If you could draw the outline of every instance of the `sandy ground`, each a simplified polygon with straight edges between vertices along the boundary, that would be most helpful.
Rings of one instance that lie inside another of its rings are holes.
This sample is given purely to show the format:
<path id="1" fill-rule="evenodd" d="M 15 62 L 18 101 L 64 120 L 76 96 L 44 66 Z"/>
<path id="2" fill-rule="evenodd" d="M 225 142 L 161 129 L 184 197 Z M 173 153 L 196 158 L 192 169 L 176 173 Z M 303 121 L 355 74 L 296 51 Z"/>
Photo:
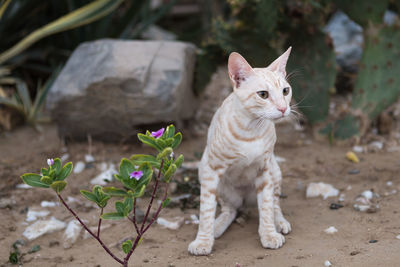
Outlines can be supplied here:
<path id="1" fill-rule="evenodd" d="M 183 225 L 178 231 L 168 230 L 156 224 L 147 232 L 143 241 L 132 258 L 130 266 L 322 266 L 327 259 L 335 266 L 400 266 L 400 240 L 395 237 L 400 234 L 400 202 L 399 193 L 385 196 L 385 192 L 400 190 L 400 152 L 382 152 L 359 154 L 361 162 L 357 164 L 348 161 L 344 156 L 350 146 L 331 146 L 327 143 L 312 140 L 309 134 L 295 131 L 291 125 L 278 126 L 277 155 L 285 158 L 286 162 L 280 164 L 283 172 L 283 189 L 282 208 L 287 219 L 291 222 L 293 231 L 286 238 L 286 244 L 278 250 L 262 249 L 257 232 L 258 220 L 257 210 L 253 208 L 248 219 L 243 225 L 234 223 L 222 237 L 215 242 L 213 253 L 209 256 L 194 257 L 188 254 L 187 247 L 196 234 L 197 225 L 191 224 Z M 12 244 L 19 239 L 23 239 L 22 234 L 27 226 L 25 222 L 27 208 L 40 209 L 41 200 L 57 201 L 52 192 L 42 189 L 16 189 L 15 185 L 20 183 L 19 175 L 25 172 L 37 172 L 47 158 L 61 155 L 62 145 L 53 126 L 47 126 L 42 135 L 29 128 L 19 128 L 9 136 L 0 136 L 0 198 L 14 198 L 16 203 L 0 210 L 0 266 L 10 266 L 8 259 Z M 41 251 L 23 256 L 23 266 L 118 266 L 93 239 L 80 239 L 69 249 L 63 249 L 63 230 L 26 243 L 20 250 L 26 253 L 33 245 L 41 245 Z M 138 145 L 115 145 L 93 142 L 92 153 L 97 162 L 109 161 L 117 163 L 121 157 L 149 151 Z M 339 197 L 305 199 L 305 189 L 308 183 L 321 181 L 332 184 L 345 194 L 344 208 L 336 210 L 329 209 L 330 203 L 337 202 Z M 352 206 L 354 198 L 363 191 L 371 188 L 381 195 L 378 213 L 363 213 L 354 210 Z M 80 199 L 79 189 L 89 187 L 89 180 L 99 173 L 95 165 L 69 178 L 69 188 L 62 194 Z M 106 244 L 116 244 L 125 237 L 133 237 L 132 225 L 127 222 L 116 222 L 102 232 Z M 195 155 L 201 152 L 205 144 L 204 137 L 191 138 L 186 134 L 179 152 L 183 153 L 187 160 L 196 160 Z M 66 146 L 73 162 L 83 159 L 88 150 L 88 145 L 84 143 L 71 143 Z M 168 208 L 160 215 L 165 218 L 183 216 L 187 219 L 193 214 L 199 214 L 197 209 Z M 93 226 L 97 223 L 94 216 L 100 211 L 78 205 L 77 212 Z M 48 208 L 53 216 L 66 222 L 73 219 L 63 207 Z M 338 230 L 337 234 L 327 235 L 323 230 L 334 225 Z M 122 251 L 113 245 L 112 250 L 122 257 Z M 348 174 L 349 170 L 359 169 L 360 174 Z M 388 187 L 386 181 L 392 181 L 393 185 Z M 374 244 L 369 240 L 378 240 Z"/>

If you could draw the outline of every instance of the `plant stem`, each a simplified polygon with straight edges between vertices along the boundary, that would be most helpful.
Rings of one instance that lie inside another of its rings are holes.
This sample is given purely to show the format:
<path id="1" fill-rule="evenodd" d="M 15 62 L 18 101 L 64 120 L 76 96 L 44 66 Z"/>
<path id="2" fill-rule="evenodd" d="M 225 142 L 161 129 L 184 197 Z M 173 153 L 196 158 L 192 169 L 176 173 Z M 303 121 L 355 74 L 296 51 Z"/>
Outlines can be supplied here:
<path id="1" fill-rule="evenodd" d="M 157 218 L 159 214 L 161 211 L 163 203 L 166 199 L 167 198 L 168 186 L 170 184 L 166 183 L 165 189 L 164 196 L 161 203 L 160 204 L 157 210 L 152 219 L 149 223 L 144 229 L 142 232 L 143 235 L 154 222 Z"/>
<path id="2" fill-rule="evenodd" d="M 151 208 L 152 206 L 153 201 L 155 197 L 156 191 L 158 187 L 158 185 L 161 175 L 163 167 L 164 161 L 165 160 L 162 160 L 160 166 L 159 172 L 156 179 L 153 191 L 147 211 L 144 217 L 140 231 L 142 234 L 148 216 Z"/>
<path id="3" fill-rule="evenodd" d="M 103 208 L 101 208 L 101 211 L 98 223 L 98 225 L 97 238 L 100 238 L 100 234 L 101 224 L 102 220 L 101 217 L 103 214 Z"/>
<path id="4" fill-rule="evenodd" d="M 134 202 L 133 213 L 133 219 L 132 221 L 135 227 L 137 234 L 140 235 L 140 233 L 136 220 L 136 198 L 134 198 Z"/>
<path id="5" fill-rule="evenodd" d="M 125 262 L 120 259 L 113 254 L 109 249 L 102 241 L 99 237 L 94 234 L 85 224 L 77 215 L 66 203 L 60 194 L 57 193 L 57 195 L 62 203 L 68 210 L 79 222 L 88 233 L 95 238 L 109 255 L 115 260 L 119 263 L 125 266 Z"/>

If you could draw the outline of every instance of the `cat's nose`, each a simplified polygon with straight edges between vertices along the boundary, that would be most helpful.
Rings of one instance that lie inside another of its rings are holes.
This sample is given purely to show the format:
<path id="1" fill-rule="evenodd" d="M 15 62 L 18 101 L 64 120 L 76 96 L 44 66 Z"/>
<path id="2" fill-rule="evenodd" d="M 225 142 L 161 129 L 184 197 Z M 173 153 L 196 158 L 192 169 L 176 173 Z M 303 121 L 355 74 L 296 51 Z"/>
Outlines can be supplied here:
<path id="1" fill-rule="evenodd" d="M 282 114 L 283 116 L 284 114 L 287 109 L 287 107 L 277 107 L 277 108 Z"/>

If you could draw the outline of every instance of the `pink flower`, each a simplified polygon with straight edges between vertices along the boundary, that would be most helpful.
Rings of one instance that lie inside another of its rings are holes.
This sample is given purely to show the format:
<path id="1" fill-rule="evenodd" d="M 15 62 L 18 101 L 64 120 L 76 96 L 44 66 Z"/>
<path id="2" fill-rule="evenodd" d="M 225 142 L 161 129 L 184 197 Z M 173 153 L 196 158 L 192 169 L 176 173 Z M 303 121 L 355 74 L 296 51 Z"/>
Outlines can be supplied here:
<path id="1" fill-rule="evenodd" d="M 50 167 L 51 166 L 54 164 L 54 160 L 52 159 L 47 159 L 47 163 Z"/>
<path id="2" fill-rule="evenodd" d="M 155 137 L 156 138 L 160 138 L 163 134 L 165 129 L 163 128 L 161 128 L 161 129 L 155 132 L 151 132 L 151 136 Z"/>
<path id="3" fill-rule="evenodd" d="M 143 176 L 143 172 L 141 171 L 132 171 L 134 172 L 130 173 L 130 177 L 131 179 L 134 178 L 137 180 L 138 180 Z"/>

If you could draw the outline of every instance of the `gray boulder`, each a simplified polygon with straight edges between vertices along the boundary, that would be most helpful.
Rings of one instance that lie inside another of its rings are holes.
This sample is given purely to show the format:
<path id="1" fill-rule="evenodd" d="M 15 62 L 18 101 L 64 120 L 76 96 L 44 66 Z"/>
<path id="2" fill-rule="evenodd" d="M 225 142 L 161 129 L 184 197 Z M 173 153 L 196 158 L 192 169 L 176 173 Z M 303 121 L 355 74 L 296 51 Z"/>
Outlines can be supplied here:
<path id="1" fill-rule="evenodd" d="M 179 123 L 192 117 L 196 108 L 196 101 L 192 89 L 192 84 L 195 60 L 195 46 L 187 43 L 171 41 L 129 41 L 105 39 L 81 44 L 73 53 L 50 90 L 47 100 L 47 106 L 58 125 L 61 136 L 83 139 L 90 135 L 95 138 L 107 141 L 121 141 L 136 135 L 138 126 L 172 122 Z"/>

